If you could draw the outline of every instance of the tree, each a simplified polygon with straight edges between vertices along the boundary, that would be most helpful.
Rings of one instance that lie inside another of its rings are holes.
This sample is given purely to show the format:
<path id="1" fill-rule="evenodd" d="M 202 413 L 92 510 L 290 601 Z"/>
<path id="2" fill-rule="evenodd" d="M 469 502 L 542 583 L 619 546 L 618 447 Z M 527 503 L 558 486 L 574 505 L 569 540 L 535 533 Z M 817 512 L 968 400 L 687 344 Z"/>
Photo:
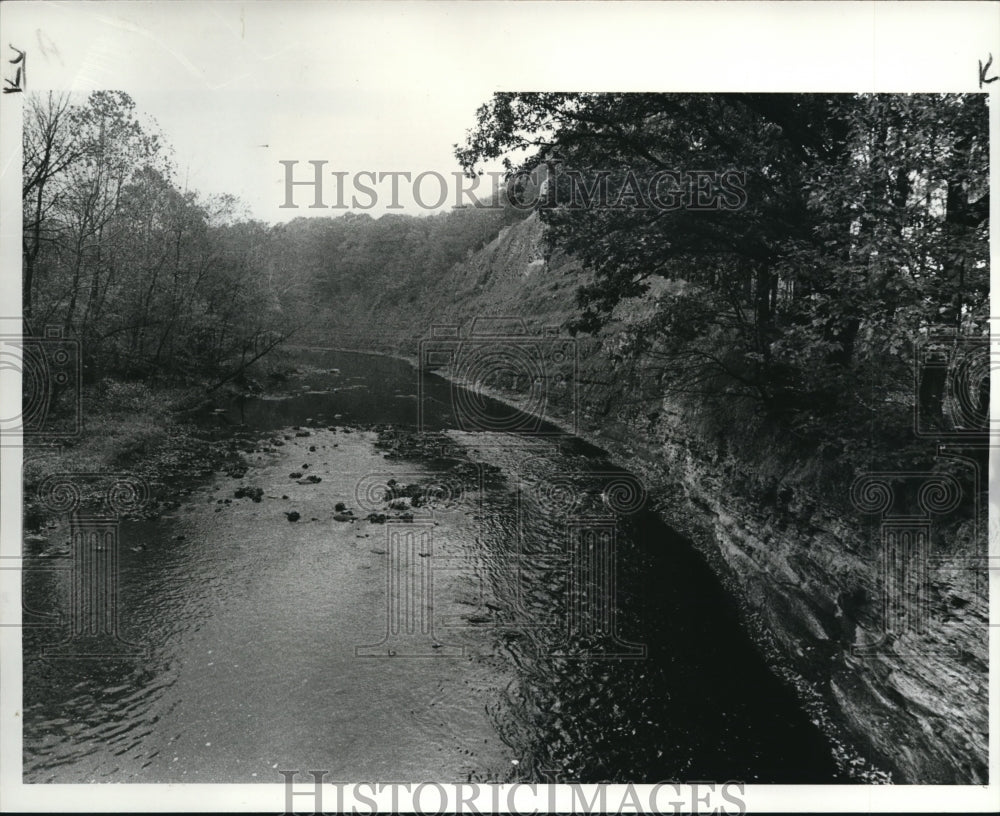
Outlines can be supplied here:
<path id="1" fill-rule="evenodd" d="M 521 170 L 549 167 L 549 193 L 538 206 L 551 246 L 577 255 L 592 277 L 580 287 L 576 330 L 605 334 L 612 352 L 625 359 L 658 360 L 667 393 L 740 400 L 802 438 L 839 437 L 890 417 L 899 424 L 907 390 L 912 401 L 913 345 L 929 331 L 944 327 L 967 333 L 983 330 L 986 314 L 987 116 L 982 96 L 757 94 L 722 95 L 503 93 L 479 109 L 477 123 L 455 155 L 471 173 L 479 162 L 530 151 Z M 675 182 L 665 186 L 684 206 L 664 206 L 664 195 L 651 202 L 657 179 Z M 743 194 L 732 197 L 723 189 L 726 172 Z M 641 297 L 653 308 L 633 309 Z"/>
<path id="2" fill-rule="evenodd" d="M 29 94 L 26 100 L 23 134 L 23 163 L 24 167 L 22 189 L 23 231 L 23 315 L 29 320 L 33 315 L 34 276 L 36 263 L 44 241 L 53 241 L 55 236 L 44 229 L 50 210 L 58 205 L 58 190 L 50 183 L 59 178 L 81 155 L 81 147 L 72 137 L 69 95 L 48 93 L 44 97 Z"/>
<path id="3" fill-rule="evenodd" d="M 29 96 L 24 138 L 24 298 L 26 313 L 44 323 L 57 322 L 82 340 L 86 374 L 96 378 L 106 373 L 146 377 L 216 376 L 225 369 L 242 368 L 286 328 L 278 297 L 278 282 L 267 272 L 263 248 L 269 233 L 264 225 L 246 220 L 238 202 L 229 195 L 204 201 L 196 192 L 177 188 L 168 146 L 153 123 L 144 119 L 127 93 L 101 91 L 84 98 Z"/>

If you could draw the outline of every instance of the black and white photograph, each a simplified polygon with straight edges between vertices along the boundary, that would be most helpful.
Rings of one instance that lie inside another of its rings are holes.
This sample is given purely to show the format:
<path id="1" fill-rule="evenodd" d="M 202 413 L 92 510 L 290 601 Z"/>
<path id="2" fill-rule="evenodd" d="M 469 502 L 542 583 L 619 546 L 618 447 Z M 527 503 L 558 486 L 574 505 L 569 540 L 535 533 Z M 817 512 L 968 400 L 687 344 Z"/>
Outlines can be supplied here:
<path id="1" fill-rule="evenodd" d="M 758 811 L 994 811 L 997 804 L 997 543 L 990 478 L 996 466 L 990 224 L 1000 70 L 1000 16 L 990 3 L 776 2 L 5 2 L 2 15 L 0 338 L 0 811 L 752 813 Z"/>

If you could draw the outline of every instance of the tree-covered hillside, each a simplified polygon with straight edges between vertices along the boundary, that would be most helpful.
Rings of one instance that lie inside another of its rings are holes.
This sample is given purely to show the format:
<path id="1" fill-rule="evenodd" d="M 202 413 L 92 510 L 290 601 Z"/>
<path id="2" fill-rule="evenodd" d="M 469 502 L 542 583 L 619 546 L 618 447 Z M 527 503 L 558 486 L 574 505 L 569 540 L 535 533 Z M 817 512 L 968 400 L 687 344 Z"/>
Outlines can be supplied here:
<path id="1" fill-rule="evenodd" d="M 713 405 L 744 405 L 741 415 L 780 429 L 802 443 L 862 461 L 876 455 L 882 467 L 901 467 L 926 457 L 926 445 L 913 440 L 912 427 L 918 387 L 924 422 L 943 430 L 963 411 L 983 420 L 988 404 L 988 377 L 966 379 L 963 393 L 949 393 L 934 366 L 917 386 L 913 372 L 929 353 L 948 361 L 988 331 L 988 131 L 986 95 L 643 94 L 499 93 L 480 109 L 476 125 L 455 153 L 470 172 L 482 161 L 531 151 L 521 170 L 544 169 L 550 180 L 538 208 L 550 249 L 571 254 L 594 276 L 578 289 L 575 331 L 606 334 L 605 349 L 616 359 L 657 365 L 663 394 L 699 403 L 709 415 Z"/>
<path id="2" fill-rule="evenodd" d="M 596 383 L 610 366 L 630 381 L 629 398 L 651 412 L 664 397 L 684 406 L 709 437 L 739 427 L 784 439 L 802 453 L 855 467 L 925 467 L 933 453 L 914 433 L 914 416 L 925 432 L 959 430 L 971 438 L 985 429 L 989 384 L 975 360 L 956 376 L 956 368 L 986 334 L 989 295 L 987 113 L 985 95 L 641 94 L 501 93 L 484 106 L 456 156 L 470 173 L 484 160 L 528 155 L 497 201 L 428 216 L 353 214 L 304 218 L 273 227 L 241 217 L 232 198 L 209 200 L 179 186 L 165 140 L 125 93 L 99 92 L 84 98 L 29 96 L 24 135 L 24 311 L 32 326 L 57 325 L 81 340 L 90 376 L 229 378 L 279 340 L 383 349 L 416 357 L 418 341 L 435 322 L 469 323 L 477 314 L 513 314 L 577 334 L 589 360 L 579 375 Z"/>

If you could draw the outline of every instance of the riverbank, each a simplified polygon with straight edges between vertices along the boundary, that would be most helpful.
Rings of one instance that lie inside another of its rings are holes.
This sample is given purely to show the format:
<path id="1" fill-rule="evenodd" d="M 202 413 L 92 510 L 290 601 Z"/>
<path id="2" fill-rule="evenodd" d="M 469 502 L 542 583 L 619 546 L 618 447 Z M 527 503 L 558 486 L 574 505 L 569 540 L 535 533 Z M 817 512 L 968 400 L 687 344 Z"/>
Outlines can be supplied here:
<path id="1" fill-rule="evenodd" d="M 640 423 L 605 415 L 600 421 L 590 418 L 585 400 L 575 418 L 556 403 L 547 405 L 542 418 L 607 452 L 614 463 L 646 479 L 651 502 L 664 522 L 692 542 L 740 608 L 743 624 L 774 673 L 794 689 L 804 710 L 828 737 L 838 768 L 861 784 L 985 782 L 988 734 L 986 710 L 988 667 L 985 633 L 988 620 L 984 583 L 969 566 L 979 554 L 986 525 L 985 507 L 974 519 L 934 529 L 936 552 L 927 601 L 926 630 L 887 637 L 879 599 L 884 590 L 879 568 L 878 529 L 866 528 L 860 519 L 791 480 L 772 501 L 749 495 L 739 487 L 760 479 L 753 464 L 706 449 L 686 432 L 683 417 L 664 403 L 662 412 Z M 510 393 L 476 384 L 478 392 L 523 409 Z M 473 385 L 443 368 L 435 373 L 469 387 Z"/>
<path id="2" fill-rule="evenodd" d="M 646 483 L 649 505 L 666 525 L 687 537 L 709 564 L 737 606 L 745 630 L 773 672 L 792 689 L 807 715 L 829 740 L 832 756 L 840 772 L 860 784 L 886 784 L 892 781 L 891 773 L 863 755 L 854 742 L 853 735 L 839 720 L 819 689 L 787 660 L 759 610 L 755 608 L 722 559 L 708 525 L 683 497 L 676 480 L 657 453 L 655 445 L 643 445 L 623 427 L 604 429 L 585 425 L 581 419 L 547 407 L 551 410 L 532 414 L 568 434 L 578 437 L 605 453 L 613 464 L 640 476 Z M 443 378 L 520 410 L 526 407 L 503 390 L 471 382 L 445 368 L 434 372 Z M 419 362 L 403 354 L 396 357 L 416 366 Z"/>
<path id="3" fill-rule="evenodd" d="M 286 361 L 281 367 L 269 369 L 259 380 L 245 378 L 243 389 L 231 384 L 211 393 L 207 385 L 181 386 L 107 379 L 83 389 L 81 414 L 84 420 L 78 436 L 53 444 L 27 444 L 24 449 L 23 487 L 25 532 L 34 533 L 47 522 L 47 511 L 38 503 L 37 488 L 46 478 L 58 475 L 120 473 L 144 479 L 151 495 L 141 515 L 153 519 L 183 496 L 184 481 L 220 473 L 239 479 L 248 467 L 246 455 L 261 452 L 258 435 L 244 433 L 239 425 L 229 423 L 223 415 L 234 398 L 260 396 L 286 399 L 303 391 L 300 379 L 328 373 L 321 368 Z M 80 479 L 83 506 L 93 508 L 103 500 L 99 491 L 87 492 L 86 479 Z M 209 422 L 214 415 L 221 417 L 217 423 Z"/>
<path id="4" fill-rule="evenodd" d="M 122 473 L 145 480 L 150 496 L 140 514 L 152 519 L 176 501 L 180 483 L 193 477 L 206 477 L 217 471 L 238 474 L 246 469 L 240 438 L 230 433 L 214 432 L 192 421 L 192 413 L 205 410 L 207 399 L 204 389 L 195 387 L 157 386 L 109 379 L 84 389 L 82 411 L 84 421 L 79 436 L 53 445 L 26 445 L 24 449 L 23 484 L 25 532 L 34 533 L 47 522 L 47 512 L 39 503 L 36 490 L 47 477 L 79 474 L 83 507 L 96 507 L 103 499 L 98 491 L 87 493 L 85 474 Z"/>
<path id="5" fill-rule="evenodd" d="M 759 609 L 754 606 L 721 555 L 711 529 L 704 519 L 683 495 L 676 479 L 657 454 L 656 445 L 639 443 L 636 436 L 623 427 L 601 428 L 594 424 L 587 424 L 584 417 L 569 416 L 550 403 L 544 412 L 533 412 L 509 392 L 471 382 L 447 368 L 434 371 L 438 376 L 544 420 L 569 435 L 577 436 L 605 453 L 614 465 L 641 476 L 646 483 L 649 505 L 666 525 L 688 538 L 708 563 L 736 604 L 745 630 L 773 672 L 793 690 L 803 709 L 829 740 L 832 755 L 839 772 L 861 784 L 884 784 L 892 781 L 891 773 L 862 754 L 848 728 L 841 722 L 816 684 L 805 677 L 785 656 Z M 406 355 L 338 347 L 330 350 L 366 354 L 404 361 L 417 368 L 420 361 Z M 302 350 L 319 351 L 319 347 L 301 346 Z"/>
<path id="6" fill-rule="evenodd" d="M 774 673 L 795 691 L 801 707 L 826 736 L 837 765 L 847 777 L 863 783 L 981 780 L 985 765 L 985 642 L 980 636 L 986 624 L 985 594 L 977 587 L 975 571 L 960 563 L 975 553 L 976 529 L 967 525 L 941 558 L 931 599 L 929 634 L 923 639 L 906 636 L 867 656 L 858 648 L 878 641 L 883 625 L 878 615 L 878 551 L 859 521 L 799 489 L 770 503 L 752 500 L 737 487 L 747 481 L 734 460 L 704 451 L 685 435 L 682 419 L 668 414 L 644 428 L 610 416 L 591 420 L 585 406 L 578 421 L 555 405 L 545 405 L 545 420 L 605 451 L 616 465 L 644 478 L 651 504 L 665 524 L 691 541 L 740 609 L 742 624 Z M 166 498 L 171 472 L 184 460 L 191 475 L 201 468 L 220 470 L 231 464 L 237 474 L 244 454 L 255 450 L 255 441 L 229 432 L 228 438 L 211 440 L 184 424 L 181 399 L 128 407 L 108 415 L 105 426 L 91 426 L 78 445 L 67 449 L 67 456 L 112 465 L 130 455 L 129 472 L 147 472 Z M 300 380 L 321 371 L 303 362 L 297 370 L 306 374 L 273 384 L 283 397 L 309 389 Z M 402 422 L 414 421 L 406 393 L 388 391 L 378 399 L 398 403 Z M 523 407 L 510 394 L 478 386 L 477 391 L 514 407 Z M 373 357 L 417 363 L 406 355 L 360 351 Z M 440 376 L 461 383 L 454 373 L 442 369 Z M 345 398 L 355 386 L 341 381 Z M 915 652 L 915 648 L 929 643 L 935 649 Z"/>

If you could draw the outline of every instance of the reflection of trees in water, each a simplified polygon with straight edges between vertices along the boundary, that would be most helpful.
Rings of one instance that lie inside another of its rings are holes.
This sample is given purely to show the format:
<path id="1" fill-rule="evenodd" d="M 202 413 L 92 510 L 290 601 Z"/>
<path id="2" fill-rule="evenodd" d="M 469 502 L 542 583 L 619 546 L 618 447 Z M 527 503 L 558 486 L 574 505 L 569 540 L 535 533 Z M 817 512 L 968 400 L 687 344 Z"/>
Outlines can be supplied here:
<path id="1" fill-rule="evenodd" d="M 608 639 L 566 629 L 571 582 L 565 568 L 537 557 L 523 570 L 517 591 L 528 622 L 555 613 L 554 626 L 514 628 L 500 635 L 501 652 L 509 653 L 519 670 L 516 684 L 504 692 L 501 729 L 516 755 L 525 757 L 516 778 L 541 781 L 555 773 L 567 781 L 651 782 L 686 778 L 741 779 L 764 782 L 830 782 L 838 778 L 826 740 L 802 713 L 793 694 L 772 675 L 744 633 L 733 608 L 714 577 L 689 546 L 650 514 L 619 523 L 617 616 L 621 639 L 643 644 L 649 651 L 643 659 L 593 657 Z M 529 519 L 527 549 L 534 553 L 551 551 L 552 542 L 560 540 L 560 530 L 544 517 Z"/>

